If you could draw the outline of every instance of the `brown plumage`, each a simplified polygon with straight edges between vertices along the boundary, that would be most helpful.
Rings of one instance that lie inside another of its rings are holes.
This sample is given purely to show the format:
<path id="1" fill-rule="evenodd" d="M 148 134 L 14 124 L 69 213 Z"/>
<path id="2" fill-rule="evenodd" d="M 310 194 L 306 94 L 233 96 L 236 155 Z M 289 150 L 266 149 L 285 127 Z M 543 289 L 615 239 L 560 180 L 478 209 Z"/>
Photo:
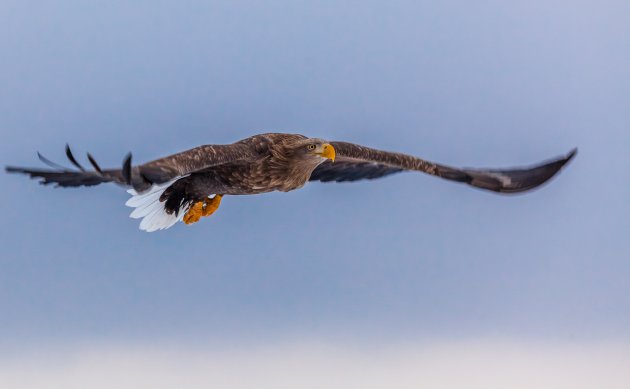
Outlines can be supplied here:
<path id="1" fill-rule="evenodd" d="M 127 204 L 136 208 L 131 217 L 143 218 L 141 228 L 150 231 L 169 227 L 179 220 L 189 223 L 215 211 L 222 195 L 246 195 L 277 191 L 288 191 L 300 188 L 308 181 L 339 182 L 378 178 L 402 171 L 418 171 L 483 189 L 503 193 L 518 193 L 537 187 L 551 178 L 577 153 L 573 150 L 565 156 L 526 168 L 502 169 L 458 169 L 434 163 L 405 154 L 388 152 L 344 142 L 330 142 L 295 134 L 270 133 L 253 136 L 229 145 L 206 145 L 133 167 L 130 154 L 125 158 L 122 169 L 101 169 L 92 156 L 88 154 L 88 159 L 94 170 L 87 170 L 78 162 L 67 146 L 66 153 L 69 160 L 79 170 L 71 170 L 56 164 L 38 154 L 41 159 L 55 170 L 6 167 L 7 172 L 27 174 L 34 178 L 40 178 L 42 183 L 66 187 L 89 186 L 110 182 L 132 187 L 130 193 L 134 196 Z"/>

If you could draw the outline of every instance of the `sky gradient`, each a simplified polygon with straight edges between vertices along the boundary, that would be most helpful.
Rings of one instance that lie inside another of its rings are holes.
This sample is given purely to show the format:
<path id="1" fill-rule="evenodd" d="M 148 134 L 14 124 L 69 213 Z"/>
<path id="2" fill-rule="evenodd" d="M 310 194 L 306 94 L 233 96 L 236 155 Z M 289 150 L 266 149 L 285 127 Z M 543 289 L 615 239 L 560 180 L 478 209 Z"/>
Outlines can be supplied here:
<path id="1" fill-rule="evenodd" d="M 207 143 L 229 143 L 259 132 L 292 132 L 414 154 L 433 161 L 464 167 L 505 167 L 530 164 L 580 148 L 577 158 L 554 181 L 528 195 L 499 196 L 413 172 L 355 184 L 311 184 L 296 192 L 225 198 L 218 213 L 192 226 L 179 225 L 160 233 L 142 233 L 124 205 L 129 195 L 114 185 L 75 189 L 52 189 L 16 175 L 1 174 L 0 270 L 0 364 L 8 366 L 17 361 L 37 371 L 38 361 L 27 356 L 45 350 L 96 350 L 102 345 L 136 346 L 146 350 L 204 344 L 216 349 L 246 350 L 251 345 L 300 344 L 306 355 L 313 341 L 333 345 L 325 350 L 412 345 L 421 354 L 424 344 L 510 343 L 544 356 L 549 345 L 606 345 L 623 350 L 630 340 L 630 179 L 630 4 L 626 1 L 395 1 L 339 1 L 37 2 L 7 0 L 0 3 L 0 165 L 39 166 L 35 151 L 61 162 L 66 141 L 80 156 L 89 150 L 103 167 L 119 166 L 128 150 L 138 163 Z M 630 361 L 628 353 L 609 351 L 616 360 Z"/>

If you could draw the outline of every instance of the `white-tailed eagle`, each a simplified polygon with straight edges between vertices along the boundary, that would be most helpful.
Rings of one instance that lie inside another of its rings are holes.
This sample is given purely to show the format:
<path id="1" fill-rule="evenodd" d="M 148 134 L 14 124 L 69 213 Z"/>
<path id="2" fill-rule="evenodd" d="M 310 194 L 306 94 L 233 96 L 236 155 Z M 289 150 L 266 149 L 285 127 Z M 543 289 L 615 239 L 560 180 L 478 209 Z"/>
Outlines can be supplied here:
<path id="1" fill-rule="evenodd" d="M 77 160 L 66 145 L 66 156 L 77 169 L 69 169 L 52 162 L 38 153 L 39 158 L 54 169 L 37 169 L 17 167 L 6 167 L 7 172 L 28 174 L 44 183 L 64 187 L 91 186 L 110 181 L 131 188 L 127 191 L 133 196 L 125 204 L 136 209 L 131 213 L 131 218 L 141 218 L 140 229 L 154 231 L 170 227 L 179 221 L 190 224 L 214 213 L 225 195 L 249 195 L 275 191 L 291 191 L 302 187 L 309 181 L 344 182 L 378 178 L 404 171 L 417 171 L 499 193 L 518 193 L 538 187 L 556 174 L 577 153 L 576 148 L 564 156 L 531 167 L 504 169 L 460 169 L 430 162 L 410 155 L 383 151 L 346 142 L 328 141 L 296 134 L 269 133 L 252 136 L 229 145 L 205 145 L 133 167 L 130 153 L 125 159 L 121 169 L 102 169 L 88 152 L 87 157 L 94 170 L 85 169 Z"/>

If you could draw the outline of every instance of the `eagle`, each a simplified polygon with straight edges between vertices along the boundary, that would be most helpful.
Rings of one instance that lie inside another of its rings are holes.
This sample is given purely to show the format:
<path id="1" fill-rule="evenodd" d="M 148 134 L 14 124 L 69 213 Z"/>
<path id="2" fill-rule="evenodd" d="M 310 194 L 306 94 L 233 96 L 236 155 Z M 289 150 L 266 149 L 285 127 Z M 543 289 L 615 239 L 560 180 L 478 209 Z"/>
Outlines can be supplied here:
<path id="1" fill-rule="evenodd" d="M 111 182 L 127 187 L 131 197 L 125 204 L 134 209 L 129 217 L 141 220 L 139 229 L 150 232 L 168 228 L 179 222 L 191 224 L 211 215 L 218 209 L 223 197 L 231 195 L 250 195 L 278 191 L 286 192 L 301 188 L 309 181 L 332 182 L 349 182 L 374 179 L 405 171 L 418 171 L 492 192 L 511 194 L 527 191 L 543 184 L 557 173 L 576 155 L 577 149 L 573 149 L 566 155 L 527 167 L 504 169 L 460 169 L 432 162 L 406 154 L 384 151 L 351 143 L 311 138 L 298 134 L 266 133 L 252 136 L 226 145 L 205 145 L 138 165 L 132 165 L 132 154 L 127 154 L 120 169 L 102 169 L 90 153 L 86 156 L 92 168 L 88 170 L 78 162 L 68 145 L 65 150 L 73 169 L 56 164 L 38 153 L 39 159 L 52 168 L 42 169 L 7 166 L 6 171 L 10 173 L 21 173 L 40 180 L 41 184 L 54 184 L 59 187 L 91 186 Z"/>

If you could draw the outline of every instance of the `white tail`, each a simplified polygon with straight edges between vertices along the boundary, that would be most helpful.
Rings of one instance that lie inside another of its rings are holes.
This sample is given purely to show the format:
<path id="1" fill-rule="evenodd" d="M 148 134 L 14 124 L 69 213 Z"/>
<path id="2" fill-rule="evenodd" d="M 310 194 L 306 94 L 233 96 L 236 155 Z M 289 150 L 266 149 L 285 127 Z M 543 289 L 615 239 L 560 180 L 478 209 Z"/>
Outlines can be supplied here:
<path id="1" fill-rule="evenodd" d="M 162 184 L 155 184 L 147 190 L 141 193 L 136 192 L 133 188 L 126 191 L 133 196 L 124 205 L 135 208 L 130 215 L 131 218 L 137 219 L 141 218 L 139 229 L 149 232 L 170 228 L 177 222 L 182 220 L 187 209 L 180 209 L 177 215 L 173 214 L 169 214 L 165 211 L 164 202 L 159 201 L 161 195 L 169 186 L 182 177 L 177 178 Z"/>

